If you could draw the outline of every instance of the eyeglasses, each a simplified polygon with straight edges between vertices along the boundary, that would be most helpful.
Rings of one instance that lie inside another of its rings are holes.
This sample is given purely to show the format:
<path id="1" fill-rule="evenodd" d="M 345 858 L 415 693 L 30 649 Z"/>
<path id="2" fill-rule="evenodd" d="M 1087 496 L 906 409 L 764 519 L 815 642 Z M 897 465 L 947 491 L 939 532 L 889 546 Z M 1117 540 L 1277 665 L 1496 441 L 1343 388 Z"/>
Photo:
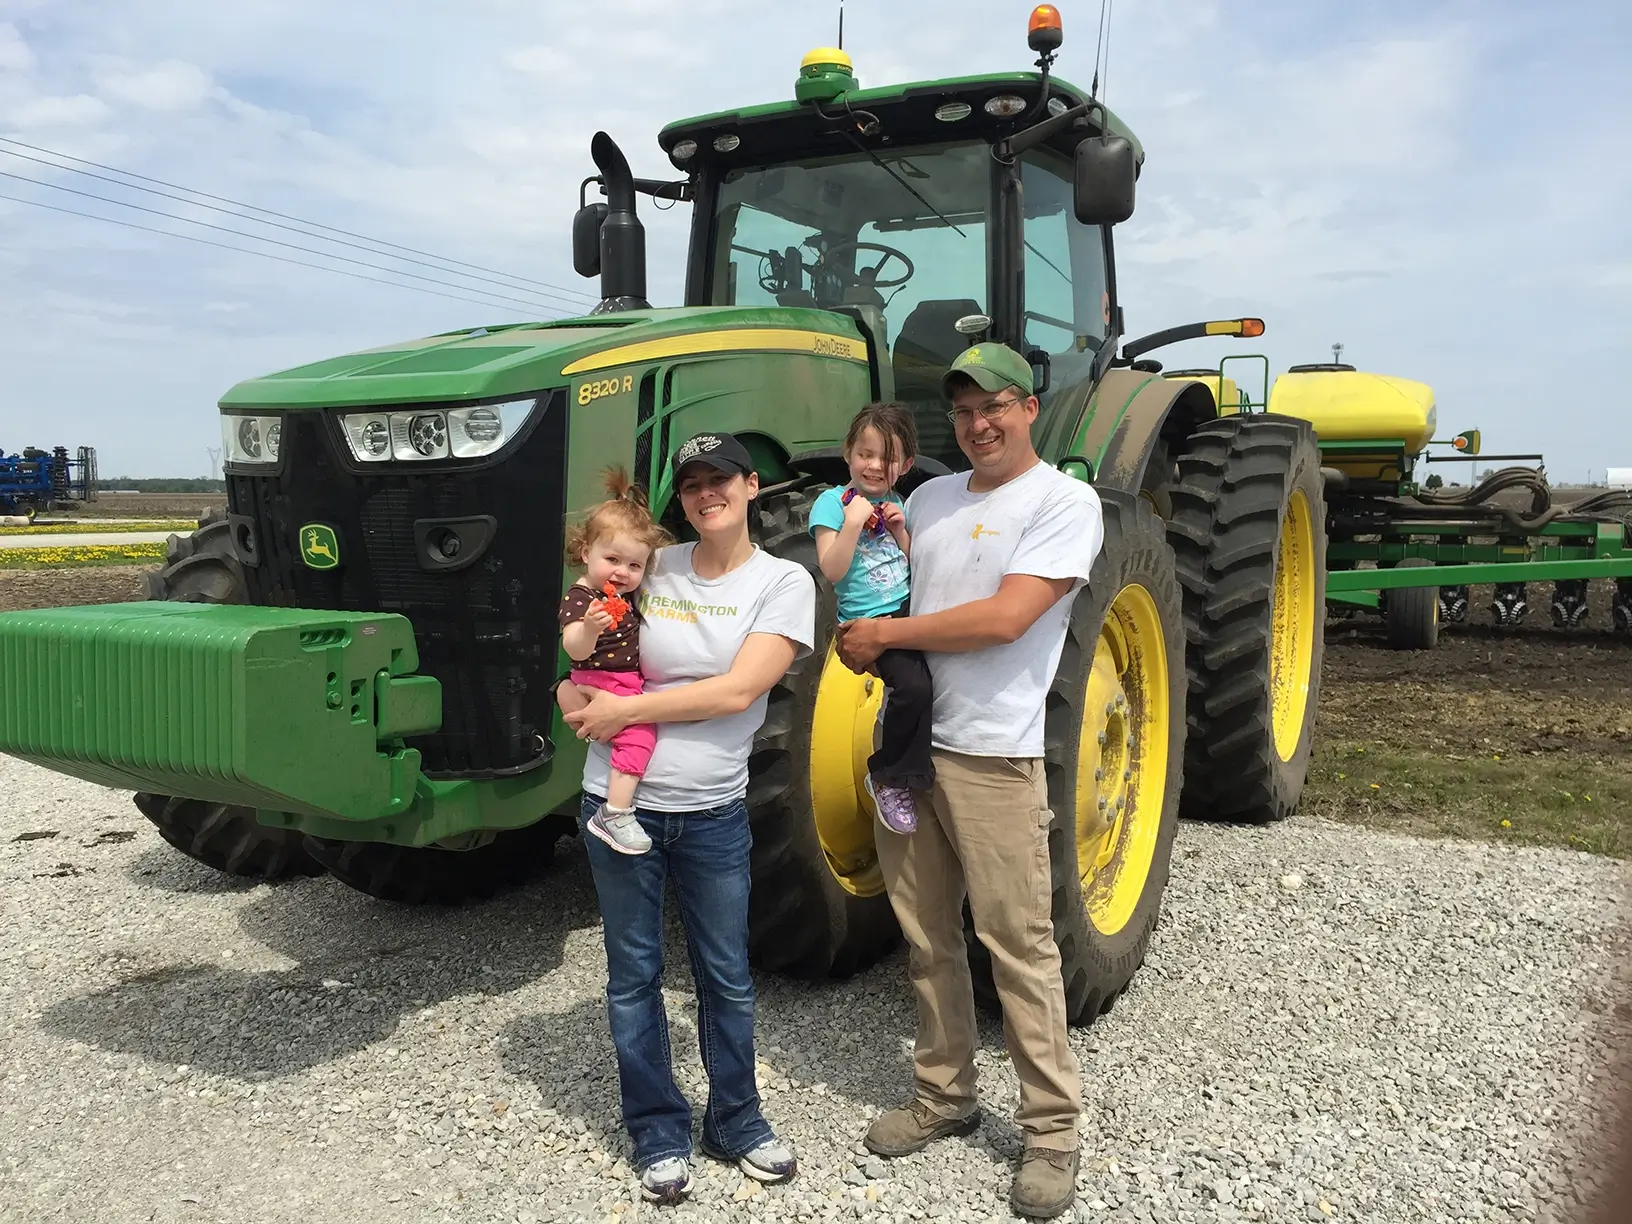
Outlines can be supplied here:
<path id="1" fill-rule="evenodd" d="M 1022 401 L 1012 398 L 996 399 L 979 406 L 975 409 L 958 409 L 950 410 L 945 413 L 948 420 L 956 426 L 966 427 L 972 424 L 976 411 L 985 421 L 993 421 L 1001 417 L 1008 409 Z"/>

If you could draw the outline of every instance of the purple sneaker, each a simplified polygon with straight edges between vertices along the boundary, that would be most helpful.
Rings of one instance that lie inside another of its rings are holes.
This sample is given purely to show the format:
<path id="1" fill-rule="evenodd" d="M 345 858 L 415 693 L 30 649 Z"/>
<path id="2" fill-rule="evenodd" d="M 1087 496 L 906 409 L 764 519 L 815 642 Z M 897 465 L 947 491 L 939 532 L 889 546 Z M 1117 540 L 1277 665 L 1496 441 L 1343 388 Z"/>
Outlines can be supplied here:
<path id="1" fill-rule="evenodd" d="M 914 794 L 910 788 L 875 784 L 869 774 L 866 787 L 874 800 L 879 818 L 886 827 L 899 834 L 909 834 L 916 829 L 916 814 Z"/>

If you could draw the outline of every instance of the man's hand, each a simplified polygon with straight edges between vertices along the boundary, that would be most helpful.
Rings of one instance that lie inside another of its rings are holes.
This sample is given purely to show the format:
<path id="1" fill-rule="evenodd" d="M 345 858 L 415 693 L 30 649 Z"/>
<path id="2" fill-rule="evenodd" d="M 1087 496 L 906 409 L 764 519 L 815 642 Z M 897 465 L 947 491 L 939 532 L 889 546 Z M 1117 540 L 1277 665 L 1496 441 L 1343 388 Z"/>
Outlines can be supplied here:
<path id="1" fill-rule="evenodd" d="M 615 696 L 602 690 L 594 690 L 587 694 L 588 704 L 580 710 L 564 714 L 562 719 L 574 729 L 580 739 L 605 742 L 632 722 L 623 710 L 629 698 Z"/>
<path id="2" fill-rule="evenodd" d="M 884 641 L 884 621 L 876 618 L 865 618 L 841 623 L 836 651 L 844 665 L 857 674 L 876 673 L 873 665 L 887 647 Z"/>

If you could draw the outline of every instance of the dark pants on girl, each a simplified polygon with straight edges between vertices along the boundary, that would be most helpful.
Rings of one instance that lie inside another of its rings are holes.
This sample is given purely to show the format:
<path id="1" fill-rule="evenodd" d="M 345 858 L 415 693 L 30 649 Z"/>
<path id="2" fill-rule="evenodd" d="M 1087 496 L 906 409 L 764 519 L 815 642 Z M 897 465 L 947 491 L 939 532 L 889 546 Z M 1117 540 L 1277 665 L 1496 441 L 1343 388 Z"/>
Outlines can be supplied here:
<path id="1" fill-rule="evenodd" d="M 895 649 L 884 651 L 875 662 L 876 672 L 887 688 L 879 749 L 869 757 L 869 770 L 876 784 L 930 790 L 934 782 L 934 770 L 931 758 L 931 739 L 933 687 L 926 659 L 920 651 Z M 888 615 L 897 617 L 907 615 L 904 607 Z"/>

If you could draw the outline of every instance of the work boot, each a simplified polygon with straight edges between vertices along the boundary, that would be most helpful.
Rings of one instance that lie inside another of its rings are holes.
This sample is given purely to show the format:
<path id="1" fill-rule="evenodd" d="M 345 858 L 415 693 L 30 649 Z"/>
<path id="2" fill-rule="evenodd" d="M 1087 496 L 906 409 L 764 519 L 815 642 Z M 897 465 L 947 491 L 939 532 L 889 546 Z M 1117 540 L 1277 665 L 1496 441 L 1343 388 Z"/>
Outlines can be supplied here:
<path id="1" fill-rule="evenodd" d="M 919 1151 L 930 1143 L 943 1137 L 968 1135 L 978 1128 L 980 1120 L 979 1107 L 963 1118 L 945 1118 L 933 1112 L 920 1100 L 914 1099 L 905 1106 L 887 1111 L 874 1121 L 864 1136 L 864 1145 L 875 1154 L 892 1157 L 903 1156 Z"/>
<path id="2" fill-rule="evenodd" d="M 1058 1150 L 1027 1146 L 1013 1182 L 1010 1195 L 1010 1205 L 1018 1214 L 1031 1218 L 1046 1219 L 1058 1216 L 1072 1204 L 1076 1196 L 1075 1184 L 1079 1165 L 1080 1149 Z"/>

